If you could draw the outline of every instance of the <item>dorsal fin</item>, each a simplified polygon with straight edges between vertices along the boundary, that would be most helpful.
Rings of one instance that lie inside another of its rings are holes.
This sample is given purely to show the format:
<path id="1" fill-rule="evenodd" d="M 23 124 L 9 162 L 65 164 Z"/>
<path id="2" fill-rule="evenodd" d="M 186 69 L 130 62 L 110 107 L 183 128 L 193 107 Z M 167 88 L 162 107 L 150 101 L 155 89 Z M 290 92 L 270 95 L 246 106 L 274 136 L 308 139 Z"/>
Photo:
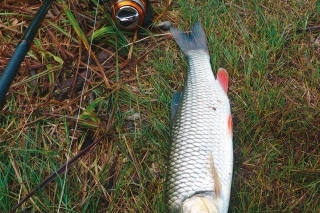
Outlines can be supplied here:
<path id="1" fill-rule="evenodd" d="M 225 69 L 221 68 L 219 68 L 218 71 L 217 75 L 217 79 L 219 83 L 223 89 L 227 94 L 228 91 L 228 86 L 229 80 L 228 73 Z"/>
<path id="2" fill-rule="evenodd" d="M 171 105 L 171 122 L 174 118 L 176 113 L 181 99 L 183 94 L 182 92 L 175 91 L 172 98 Z"/>

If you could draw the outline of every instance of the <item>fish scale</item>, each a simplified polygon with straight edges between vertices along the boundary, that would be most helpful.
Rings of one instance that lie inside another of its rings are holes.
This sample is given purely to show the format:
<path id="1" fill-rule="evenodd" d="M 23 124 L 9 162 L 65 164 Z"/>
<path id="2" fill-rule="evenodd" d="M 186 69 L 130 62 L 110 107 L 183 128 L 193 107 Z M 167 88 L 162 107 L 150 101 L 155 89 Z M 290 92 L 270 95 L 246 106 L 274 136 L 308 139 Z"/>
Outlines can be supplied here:
<path id="1" fill-rule="evenodd" d="M 229 123 L 230 111 L 230 107 L 229 100 L 226 93 L 219 82 L 213 75 L 210 63 L 210 58 L 207 50 L 201 44 L 199 48 L 186 48 L 180 46 L 185 44 L 187 39 L 194 39 L 193 34 L 197 35 L 202 28 L 201 25 L 196 23 L 188 36 L 174 28 L 171 28 L 171 32 L 182 50 L 187 57 L 188 63 L 188 67 L 184 91 L 173 119 L 171 123 L 171 143 L 168 168 L 167 181 L 167 198 L 168 212 L 183 212 L 183 205 L 186 200 L 195 197 L 204 197 L 210 200 L 214 205 L 218 212 L 227 212 L 229 203 L 230 191 L 232 176 L 233 155 L 232 136 Z M 221 186 L 221 192 L 217 190 L 217 185 Z M 203 30 L 200 35 L 204 35 Z"/>

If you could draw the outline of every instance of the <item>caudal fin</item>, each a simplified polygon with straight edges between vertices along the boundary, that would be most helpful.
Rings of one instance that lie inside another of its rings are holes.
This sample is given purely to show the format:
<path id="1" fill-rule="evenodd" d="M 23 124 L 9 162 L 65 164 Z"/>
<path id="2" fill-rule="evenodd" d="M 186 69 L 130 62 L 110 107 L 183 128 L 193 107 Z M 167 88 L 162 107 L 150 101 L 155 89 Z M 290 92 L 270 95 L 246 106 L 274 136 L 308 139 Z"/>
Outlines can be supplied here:
<path id="1" fill-rule="evenodd" d="M 170 27 L 170 31 L 175 40 L 180 48 L 184 54 L 185 55 L 187 56 L 189 51 L 192 50 L 203 50 L 208 53 L 207 39 L 203 28 L 200 22 L 196 22 L 192 27 L 190 33 L 186 33 L 176 28 L 172 27 Z"/>

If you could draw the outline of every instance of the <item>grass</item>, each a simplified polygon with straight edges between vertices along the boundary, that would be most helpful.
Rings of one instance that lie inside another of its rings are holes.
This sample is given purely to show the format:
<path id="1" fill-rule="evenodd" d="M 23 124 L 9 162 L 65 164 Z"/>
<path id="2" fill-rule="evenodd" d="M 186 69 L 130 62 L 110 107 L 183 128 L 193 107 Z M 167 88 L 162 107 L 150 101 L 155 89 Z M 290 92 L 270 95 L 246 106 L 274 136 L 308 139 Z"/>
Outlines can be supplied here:
<path id="1" fill-rule="evenodd" d="M 68 1 L 54 4 L 18 74 L 7 98 L 7 103 L 0 116 L 0 212 L 8 212 L 25 195 L 65 162 L 71 145 L 70 157 L 78 153 L 87 136 L 94 135 L 95 139 L 107 132 L 105 137 L 91 153 L 82 158 L 67 174 L 66 180 L 63 175 L 39 191 L 19 209 L 43 212 L 56 212 L 60 204 L 60 212 L 164 212 L 163 191 L 169 136 L 169 109 L 172 92 L 183 88 L 183 79 L 186 66 L 185 60 L 175 44 L 168 36 L 158 36 L 148 37 L 149 31 L 140 32 L 137 39 L 148 38 L 132 46 L 122 47 L 132 42 L 134 34 L 115 30 L 104 6 L 99 7 L 96 30 L 92 36 L 95 11 L 95 3 Z M 319 26 L 320 2 L 315 0 L 297 1 L 238 0 L 232 1 L 179 1 L 173 3 L 162 20 L 171 20 L 175 26 L 187 31 L 195 20 L 201 21 L 207 33 L 213 70 L 222 67 L 228 69 L 231 83 L 229 92 L 234 122 L 234 175 L 229 212 L 320 212 L 320 130 L 320 81 L 320 60 L 319 31 L 303 30 L 310 26 Z M 18 2 L 8 1 L 0 4 L 0 70 L 4 68 L 25 28 L 40 5 L 39 1 Z M 89 80 L 86 85 L 84 98 L 80 106 L 81 88 L 72 92 L 69 87 L 66 94 L 57 94 L 65 81 L 86 70 L 89 41 L 93 36 L 93 49 L 112 87 L 108 89 L 99 68 L 92 60 Z M 164 8 L 164 1 L 151 1 L 155 12 L 159 14 Z M 80 120 L 76 129 L 76 117 L 81 106 Z M 36 76 L 30 76 L 30 70 L 36 70 Z M 112 128 L 106 124 L 111 117 Z M 154 34 L 165 33 L 155 29 Z"/>

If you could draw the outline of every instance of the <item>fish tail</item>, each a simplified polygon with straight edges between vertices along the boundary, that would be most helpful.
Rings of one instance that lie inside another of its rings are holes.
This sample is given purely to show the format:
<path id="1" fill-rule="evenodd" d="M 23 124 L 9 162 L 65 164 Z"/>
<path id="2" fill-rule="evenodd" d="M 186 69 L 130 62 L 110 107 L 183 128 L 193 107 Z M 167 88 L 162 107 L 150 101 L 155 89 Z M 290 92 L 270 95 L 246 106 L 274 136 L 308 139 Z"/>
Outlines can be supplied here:
<path id="1" fill-rule="evenodd" d="M 202 50 L 209 54 L 206 35 L 202 26 L 200 22 L 196 22 L 192 27 L 190 32 L 186 33 L 176 28 L 172 27 L 170 27 L 170 31 L 173 37 L 185 56 L 188 56 L 188 52 L 191 50 Z"/>

